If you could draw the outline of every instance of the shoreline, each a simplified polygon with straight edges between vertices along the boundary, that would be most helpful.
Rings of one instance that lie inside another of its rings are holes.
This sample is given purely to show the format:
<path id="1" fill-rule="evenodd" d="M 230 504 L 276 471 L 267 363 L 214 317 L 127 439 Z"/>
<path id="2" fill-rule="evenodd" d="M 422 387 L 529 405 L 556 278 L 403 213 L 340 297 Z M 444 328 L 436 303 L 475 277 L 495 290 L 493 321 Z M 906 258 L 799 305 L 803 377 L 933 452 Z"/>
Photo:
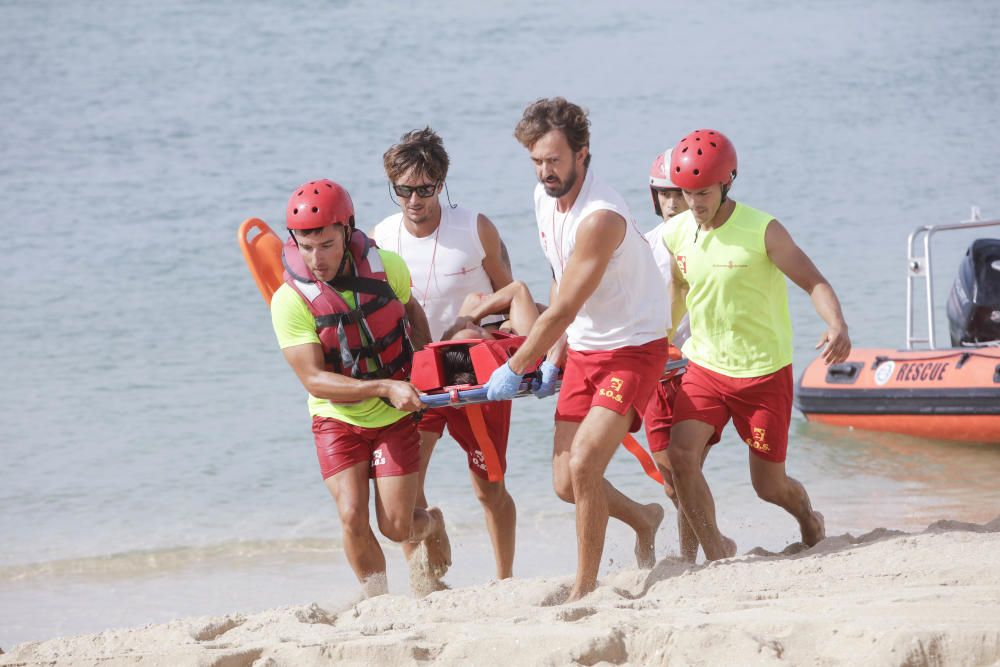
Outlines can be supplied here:
<path id="1" fill-rule="evenodd" d="M 433 593 L 422 599 L 390 595 L 368 599 L 339 611 L 312 605 L 279 608 L 259 613 L 187 618 L 163 624 L 20 644 L 0 655 L 0 665 L 175 665 L 412 664 L 432 660 L 445 664 L 671 664 L 743 662 L 809 664 L 984 664 L 1000 661 L 1000 574 L 996 564 L 1000 541 L 1000 516 L 984 525 L 940 520 L 918 534 L 880 528 L 857 537 L 846 534 L 830 537 L 812 549 L 787 548 L 779 555 L 760 549 L 716 563 L 691 566 L 667 557 L 649 571 L 629 570 L 601 578 L 599 589 L 579 602 L 561 605 L 573 577 L 517 579 Z"/>

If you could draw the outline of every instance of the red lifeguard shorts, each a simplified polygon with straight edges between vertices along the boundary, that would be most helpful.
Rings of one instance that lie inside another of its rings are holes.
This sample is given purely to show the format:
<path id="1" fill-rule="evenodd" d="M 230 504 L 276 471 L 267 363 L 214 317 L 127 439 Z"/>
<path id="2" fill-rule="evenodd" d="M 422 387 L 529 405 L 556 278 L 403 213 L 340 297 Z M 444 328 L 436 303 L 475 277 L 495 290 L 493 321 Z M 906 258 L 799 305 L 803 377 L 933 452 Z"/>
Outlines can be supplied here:
<path id="1" fill-rule="evenodd" d="M 658 382 L 653 395 L 649 400 L 643 419 L 644 427 L 650 451 L 655 452 L 665 451 L 669 447 L 671 427 L 673 423 L 674 401 L 681 385 L 683 375 L 675 375 L 668 378 L 661 378 Z M 721 439 L 721 426 L 713 433 L 708 445 L 714 445 Z"/>
<path id="2" fill-rule="evenodd" d="M 668 357 L 668 346 L 667 337 L 636 346 L 627 346 L 613 350 L 587 351 L 569 350 L 555 413 L 555 421 L 582 422 L 592 406 L 601 406 L 623 415 L 635 407 L 635 414 L 629 430 L 633 433 L 639 429 L 646 406 L 656 387 L 657 380 L 661 377 Z"/>
<path id="3" fill-rule="evenodd" d="M 369 478 L 409 475 L 420 471 L 420 449 L 416 423 L 411 417 L 405 417 L 392 424 L 377 428 L 368 428 L 352 425 L 335 419 L 314 416 L 312 426 L 319 463 L 324 480 L 358 463 L 368 462 L 370 467 Z"/>
<path id="4" fill-rule="evenodd" d="M 791 364 L 769 375 L 750 378 L 732 378 L 689 362 L 673 404 L 673 423 L 691 419 L 714 426 L 719 435 L 730 417 L 741 439 L 749 445 L 754 455 L 771 462 L 783 462 L 786 457 L 788 434 L 792 410 L 793 374 Z"/>
<path id="5" fill-rule="evenodd" d="M 488 480 L 486 461 L 465 411 L 464 407 L 442 407 L 425 410 L 417 427 L 419 431 L 442 435 L 446 426 L 450 435 L 455 439 L 467 455 L 469 469 L 478 476 Z M 511 415 L 511 401 L 497 401 L 480 404 L 486 428 L 498 456 L 502 471 L 506 472 L 507 466 L 506 455 Z"/>

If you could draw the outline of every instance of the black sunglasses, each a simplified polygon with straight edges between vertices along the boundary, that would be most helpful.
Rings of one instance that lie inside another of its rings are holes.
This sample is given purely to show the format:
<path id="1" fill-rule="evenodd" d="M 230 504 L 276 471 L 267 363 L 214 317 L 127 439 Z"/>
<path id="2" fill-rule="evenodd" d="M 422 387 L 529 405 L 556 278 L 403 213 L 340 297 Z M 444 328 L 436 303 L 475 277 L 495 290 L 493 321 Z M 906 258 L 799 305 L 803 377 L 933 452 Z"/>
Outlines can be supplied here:
<path id="1" fill-rule="evenodd" d="M 409 199 L 414 192 L 421 198 L 427 198 L 436 194 L 437 189 L 440 184 L 440 180 L 434 183 L 416 186 L 412 186 L 393 184 L 392 189 L 397 196 L 404 199 Z"/>

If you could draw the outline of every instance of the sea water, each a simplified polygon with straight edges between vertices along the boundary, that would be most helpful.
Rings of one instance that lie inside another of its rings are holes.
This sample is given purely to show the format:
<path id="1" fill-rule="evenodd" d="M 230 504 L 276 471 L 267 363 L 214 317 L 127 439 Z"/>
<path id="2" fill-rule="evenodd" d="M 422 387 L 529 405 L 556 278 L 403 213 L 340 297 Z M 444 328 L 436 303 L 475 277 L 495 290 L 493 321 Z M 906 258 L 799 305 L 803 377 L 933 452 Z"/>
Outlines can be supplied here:
<path id="1" fill-rule="evenodd" d="M 362 229 L 393 212 L 380 156 L 404 131 L 429 125 L 441 134 L 451 157 L 450 200 L 483 212 L 497 224 L 511 252 L 515 275 L 546 295 L 550 274 L 537 242 L 532 206 L 533 168 L 511 133 L 524 107 L 538 97 L 563 95 L 591 110 L 593 168 L 624 195 L 644 230 L 656 225 L 645 178 L 654 156 L 693 128 L 710 127 L 727 132 L 741 156 L 733 197 L 776 215 L 838 290 L 856 346 L 903 345 L 906 235 L 915 225 L 960 221 L 974 204 L 1000 217 L 996 2 L 705 2 L 692 7 L 665 3 L 257 2 L 66 3 L 19 1 L 0 5 L 0 193 L 4 204 L 0 280 L 0 644 L 204 615 L 305 603 L 347 605 L 359 592 L 341 551 L 337 514 L 318 473 L 303 391 L 277 350 L 268 315 L 235 244 L 238 223 L 255 215 L 280 230 L 286 196 L 304 180 L 332 177 L 351 190 Z M 833 535 L 885 527 L 914 530 L 942 518 L 984 522 L 1000 513 L 1000 450 L 810 425 L 795 413 L 787 469 L 805 484 Z M 507 482 L 519 508 L 516 576 L 570 576 L 575 568 L 574 511 L 551 492 L 549 459 L 554 399 L 515 403 Z M 723 528 L 741 547 L 778 550 L 798 538 L 792 517 L 754 498 L 747 470 L 747 449 L 730 428 L 705 464 Z M 445 511 L 454 550 L 453 587 L 484 583 L 494 575 L 491 549 L 461 451 L 447 438 L 439 442 L 427 481 L 428 497 Z M 824 326 L 801 291 L 791 285 L 797 375 L 811 359 Z M 642 502 L 665 501 L 661 491 L 624 451 L 611 462 L 607 477 Z M 601 574 L 634 566 L 630 531 L 612 521 Z M 940 290 L 946 290 L 969 237 L 944 242 L 936 257 Z M 406 593 L 406 573 L 397 547 L 386 544 L 393 592 Z M 672 510 L 658 535 L 658 557 L 678 551 Z"/>

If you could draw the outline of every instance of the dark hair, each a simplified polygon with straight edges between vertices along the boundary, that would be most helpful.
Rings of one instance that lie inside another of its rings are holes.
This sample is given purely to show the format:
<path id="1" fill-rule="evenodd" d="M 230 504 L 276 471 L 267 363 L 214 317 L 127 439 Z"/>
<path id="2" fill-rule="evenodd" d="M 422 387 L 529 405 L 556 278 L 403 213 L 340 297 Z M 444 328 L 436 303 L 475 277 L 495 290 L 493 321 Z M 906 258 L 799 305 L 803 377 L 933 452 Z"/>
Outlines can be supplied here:
<path id="1" fill-rule="evenodd" d="M 526 148 L 530 150 L 541 137 L 553 130 L 560 130 L 565 137 L 572 151 L 576 153 L 585 147 L 589 147 L 589 125 L 588 112 L 583 108 L 560 97 L 553 98 L 540 98 L 526 108 L 514 131 L 515 138 Z M 583 166 L 589 166 L 591 156 L 589 152 Z"/>
<path id="2" fill-rule="evenodd" d="M 403 135 L 398 143 L 390 147 L 383 155 L 384 168 L 389 180 L 394 183 L 408 171 L 414 169 L 437 182 L 445 180 L 448 172 L 449 158 L 441 139 L 430 127 L 419 130 L 413 130 Z"/>
<path id="3" fill-rule="evenodd" d="M 290 229 L 289 231 L 293 237 L 293 238 L 304 237 L 320 233 L 325 229 L 325 225 L 324 227 L 320 227 L 305 229 Z"/>
<path id="4" fill-rule="evenodd" d="M 445 386 L 453 386 L 466 384 L 473 385 L 478 383 L 467 344 L 459 346 L 453 346 L 443 352 L 442 361 L 445 378 Z"/>

